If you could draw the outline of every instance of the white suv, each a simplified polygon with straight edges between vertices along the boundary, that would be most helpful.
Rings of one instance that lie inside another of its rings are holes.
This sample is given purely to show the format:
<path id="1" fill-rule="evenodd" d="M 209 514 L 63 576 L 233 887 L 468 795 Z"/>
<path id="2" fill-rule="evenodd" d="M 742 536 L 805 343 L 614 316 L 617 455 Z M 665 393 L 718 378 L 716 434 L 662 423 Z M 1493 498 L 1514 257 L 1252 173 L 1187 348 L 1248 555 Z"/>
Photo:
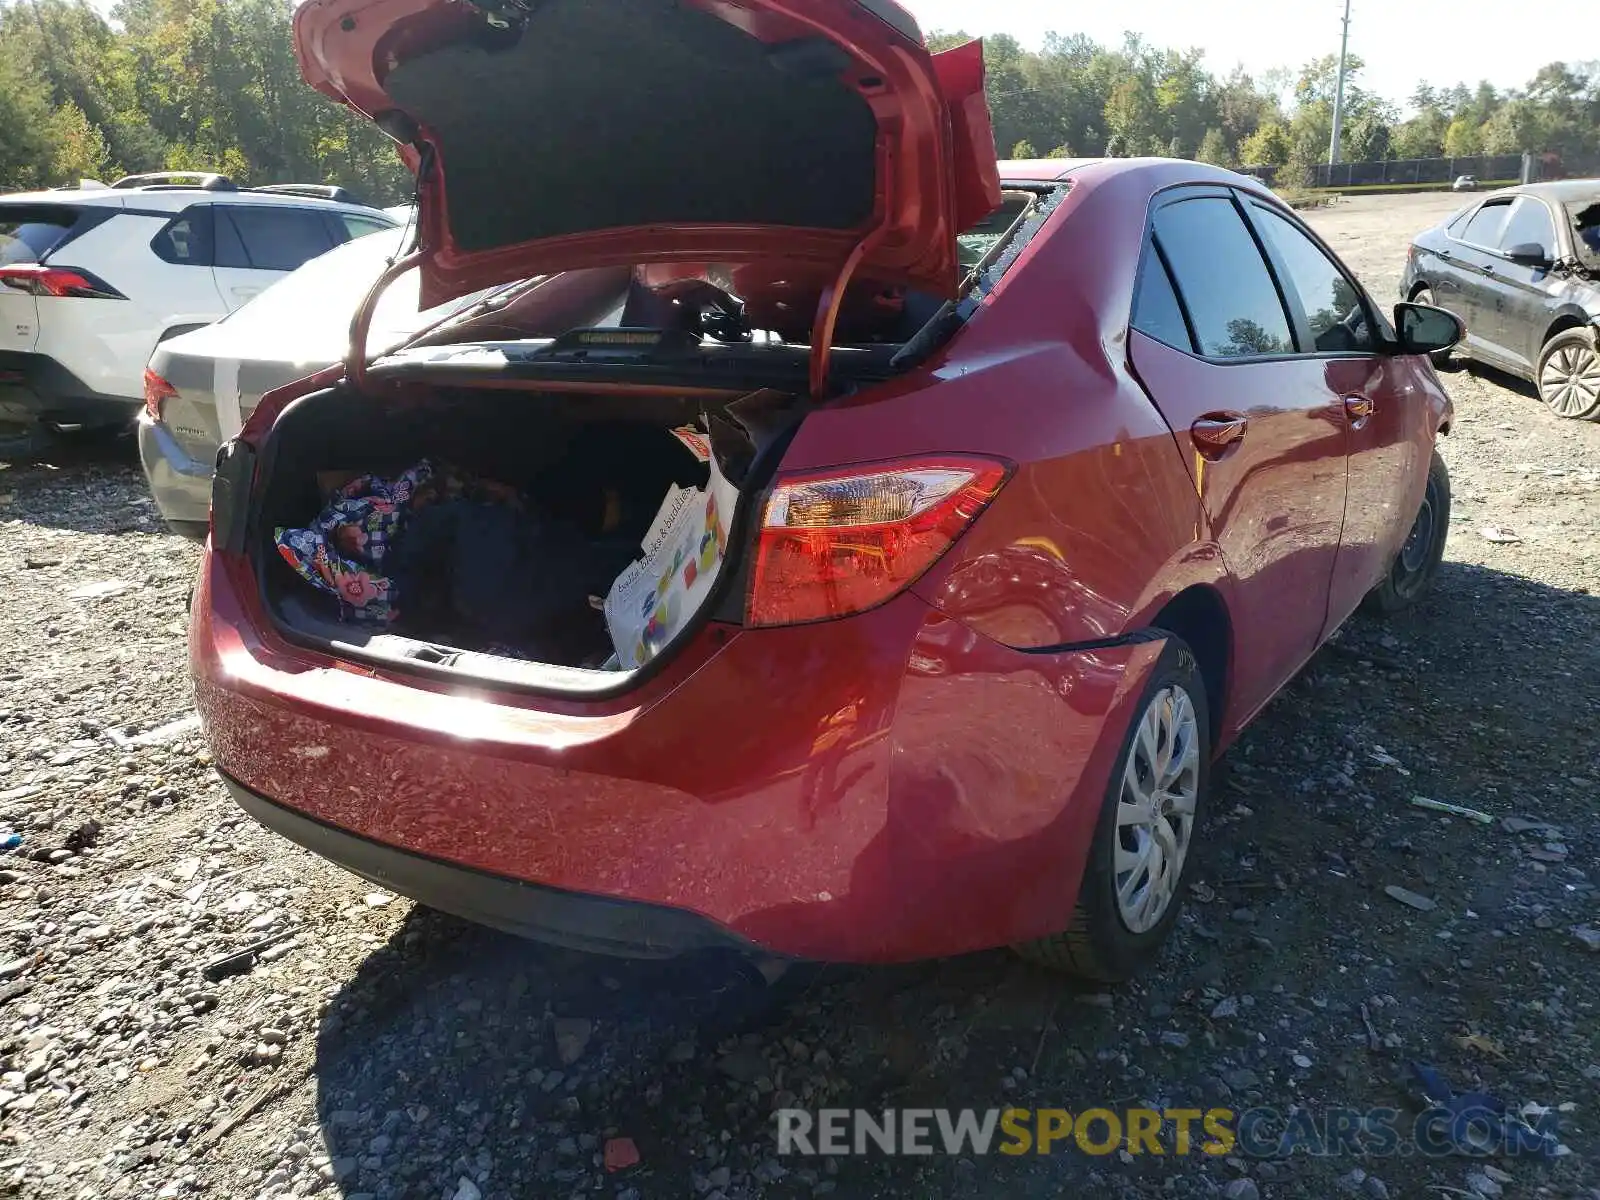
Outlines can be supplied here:
<path id="1" fill-rule="evenodd" d="M 48 432 L 130 425 L 142 404 L 144 367 L 159 341 L 218 320 L 306 261 L 356 237 L 396 226 L 395 219 L 380 210 L 350 202 L 342 189 L 310 184 L 241 189 L 219 174 L 168 173 L 129 177 L 109 186 L 88 181 L 79 188 L 0 196 L 0 451 L 15 453 Z"/>

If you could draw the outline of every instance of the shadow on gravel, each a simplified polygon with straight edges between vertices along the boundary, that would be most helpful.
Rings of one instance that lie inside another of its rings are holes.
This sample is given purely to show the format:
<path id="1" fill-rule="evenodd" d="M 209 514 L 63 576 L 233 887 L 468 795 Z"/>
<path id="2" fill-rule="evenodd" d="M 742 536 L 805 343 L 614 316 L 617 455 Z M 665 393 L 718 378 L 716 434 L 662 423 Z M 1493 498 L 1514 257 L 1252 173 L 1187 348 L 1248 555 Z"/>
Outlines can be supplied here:
<path id="1" fill-rule="evenodd" d="M 1599 908 L 1593 882 L 1578 865 L 1600 852 L 1600 600 L 1480 567 L 1446 563 L 1432 597 L 1414 614 L 1385 625 L 1358 618 L 1317 657 L 1232 752 L 1215 796 L 1194 899 L 1159 971 L 1112 994 L 1080 991 L 1001 952 L 897 968 L 797 968 L 771 988 L 729 956 L 641 964 L 551 950 L 417 909 L 328 1005 L 315 1063 L 318 1115 L 342 1195 L 500 1200 L 538 1196 L 955 1196 L 1214 1196 L 1245 1173 L 1268 1197 L 1423 1196 L 1434 1184 L 1461 1189 L 1469 1163 L 1416 1157 L 1252 1159 L 1091 1156 L 1071 1147 L 1050 1157 L 776 1158 L 775 1107 L 1250 1107 L 1418 1111 L 1406 1064 L 1415 1057 L 1514 1102 L 1594 1099 L 1600 1063 L 1600 957 L 1575 948 L 1567 931 Z M 1532 863 L 1529 837 L 1412 808 L 1416 793 L 1559 825 L 1573 862 Z M 1525 1184 L 1575 1185 L 1600 1136 L 1580 1115 L 1563 1131 L 1576 1156 L 1560 1165 L 1504 1162 Z M 603 1153 L 610 1138 L 630 1138 L 640 1162 L 608 1174 Z M 1433 897 L 1437 909 L 1419 913 L 1384 895 L 1391 884 Z M 1358 1165 L 1381 1182 L 1348 1184 Z"/>
<path id="2" fill-rule="evenodd" d="M 1444 371 L 1445 378 L 1452 374 L 1459 373 L 1474 376 L 1486 383 L 1542 404 L 1535 384 L 1492 365 L 1475 361 L 1470 363 L 1455 359 Z"/>
<path id="3" fill-rule="evenodd" d="M 140 464 L 136 440 L 130 435 L 101 435 L 59 439 L 47 451 L 31 459 L 0 460 L 0 521 L 19 520 L 42 527 L 96 534 L 114 534 L 126 532 L 168 532 L 157 514 Z"/>

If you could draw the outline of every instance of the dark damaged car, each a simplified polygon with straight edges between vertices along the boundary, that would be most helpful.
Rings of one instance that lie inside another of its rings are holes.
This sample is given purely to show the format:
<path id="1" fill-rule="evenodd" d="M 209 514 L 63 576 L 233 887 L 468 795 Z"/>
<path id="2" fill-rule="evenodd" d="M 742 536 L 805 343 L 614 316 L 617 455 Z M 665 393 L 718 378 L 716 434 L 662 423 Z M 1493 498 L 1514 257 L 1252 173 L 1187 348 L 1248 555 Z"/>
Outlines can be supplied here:
<path id="1" fill-rule="evenodd" d="M 1467 337 L 1454 352 L 1535 382 L 1541 399 L 1562 417 L 1600 420 L 1600 179 L 1581 179 L 1529 185 L 1492 193 L 1414 239 L 1401 284 L 1402 299 L 1450 309 L 1466 323 Z"/>

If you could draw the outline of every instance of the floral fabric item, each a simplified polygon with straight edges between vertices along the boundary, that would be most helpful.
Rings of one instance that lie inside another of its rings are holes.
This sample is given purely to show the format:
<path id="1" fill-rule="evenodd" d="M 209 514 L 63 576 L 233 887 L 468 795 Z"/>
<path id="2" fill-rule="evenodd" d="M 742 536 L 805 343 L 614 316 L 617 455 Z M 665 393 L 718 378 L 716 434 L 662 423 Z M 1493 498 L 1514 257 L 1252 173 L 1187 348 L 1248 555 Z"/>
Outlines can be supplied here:
<path id="1" fill-rule="evenodd" d="M 308 528 L 276 528 L 274 538 L 281 557 L 303 580 L 340 600 L 342 619 L 368 623 L 392 623 L 399 615 L 397 588 L 385 565 L 412 512 L 435 502 L 466 497 L 521 508 L 520 499 L 515 489 L 432 464 L 426 458 L 392 479 L 368 474 L 340 486 Z"/>

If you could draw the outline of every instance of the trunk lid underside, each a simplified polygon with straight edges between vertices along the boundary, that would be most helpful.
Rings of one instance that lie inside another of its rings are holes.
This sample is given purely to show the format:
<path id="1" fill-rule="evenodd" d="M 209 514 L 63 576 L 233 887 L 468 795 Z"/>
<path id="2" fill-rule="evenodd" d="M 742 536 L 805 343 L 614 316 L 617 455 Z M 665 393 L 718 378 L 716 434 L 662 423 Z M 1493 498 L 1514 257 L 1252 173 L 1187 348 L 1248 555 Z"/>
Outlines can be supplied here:
<path id="1" fill-rule="evenodd" d="M 978 43 L 930 56 L 906 14 L 879 0 L 823 0 L 606 0 L 507 1 L 493 10 L 447 0 L 308 0 L 295 14 L 297 50 L 308 82 L 377 121 L 419 168 L 422 298 L 425 307 L 505 279 L 584 267 L 659 262 L 788 262 L 920 289 L 948 299 L 958 283 L 956 235 L 1000 202 Z"/>

